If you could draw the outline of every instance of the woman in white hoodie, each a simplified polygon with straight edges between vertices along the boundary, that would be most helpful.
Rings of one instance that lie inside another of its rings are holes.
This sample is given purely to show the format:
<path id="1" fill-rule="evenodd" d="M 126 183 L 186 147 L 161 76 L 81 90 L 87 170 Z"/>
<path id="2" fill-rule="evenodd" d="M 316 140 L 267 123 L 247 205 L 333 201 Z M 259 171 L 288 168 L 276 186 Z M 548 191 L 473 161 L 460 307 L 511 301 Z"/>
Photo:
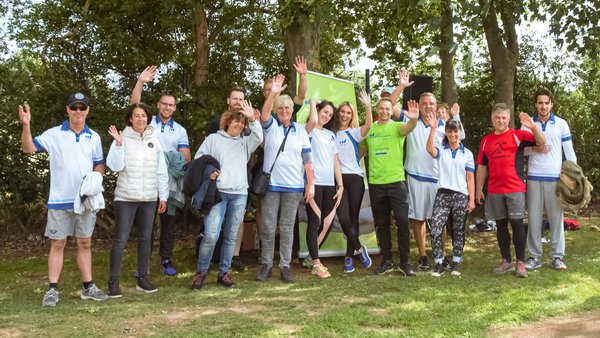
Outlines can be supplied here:
<path id="1" fill-rule="evenodd" d="M 158 213 L 166 212 L 166 204 L 169 192 L 167 167 L 160 143 L 156 135 L 154 128 L 148 125 L 151 119 L 150 107 L 142 103 L 137 103 L 129 106 L 124 119 L 125 128 L 121 133 L 112 124 L 109 128 L 109 133 L 114 139 L 107 157 L 107 164 L 110 169 L 118 173 L 114 204 L 115 216 L 115 237 L 110 256 L 110 270 L 108 294 L 112 298 L 117 298 L 122 296 L 119 284 L 120 269 L 125 246 L 134 223 L 138 226 L 137 270 L 139 274 L 136 289 L 148 293 L 157 291 L 156 287 L 148 280 L 148 275 L 151 246 L 151 235 L 158 201 Z"/>

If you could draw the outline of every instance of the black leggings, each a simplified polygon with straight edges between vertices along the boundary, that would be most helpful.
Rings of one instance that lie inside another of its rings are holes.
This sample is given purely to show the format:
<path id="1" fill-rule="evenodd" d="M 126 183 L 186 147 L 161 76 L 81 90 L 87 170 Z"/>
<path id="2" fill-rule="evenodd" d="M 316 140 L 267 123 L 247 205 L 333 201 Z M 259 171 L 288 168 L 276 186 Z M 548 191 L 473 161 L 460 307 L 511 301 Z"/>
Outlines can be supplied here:
<path id="1" fill-rule="evenodd" d="M 360 249 L 361 245 L 359 238 L 359 215 L 365 188 L 362 176 L 355 174 L 342 174 L 342 178 L 344 186 L 344 190 L 342 199 L 337 211 L 337 218 L 347 239 L 347 246 L 346 257 L 350 257 L 354 256 L 354 251 Z"/>
<path id="2" fill-rule="evenodd" d="M 315 191 L 314 200 L 316 204 L 320 209 L 321 213 L 321 217 L 317 216 L 317 215 L 309 204 L 306 205 L 307 215 L 308 220 L 306 238 L 310 256 L 313 259 L 319 259 L 319 246 L 318 239 L 319 235 L 323 230 L 323 221 L 332 211 L 335 205 L 335 201 L 333 197 L 336 191 L 336 186 L 325 186 L 315 185 Z M 332 227 L 330 226 L 327 230 L 323 242 L 324 242 Z"/>
<path id="3" fill-rule="evenodd" d="M 517 260 L 524 261 L 527 233 L 523 223 L 523 219 L 510 219 L 513 236 L 512 240 L 515 248 L 515 252 Z M 511 256 L 510 245 L 511 237 L 508 228 L 508 219 L 496 219 L 497 231 L 497 240 L 501 252 L 502 258 L 508 262 L 512 262 Z"/>

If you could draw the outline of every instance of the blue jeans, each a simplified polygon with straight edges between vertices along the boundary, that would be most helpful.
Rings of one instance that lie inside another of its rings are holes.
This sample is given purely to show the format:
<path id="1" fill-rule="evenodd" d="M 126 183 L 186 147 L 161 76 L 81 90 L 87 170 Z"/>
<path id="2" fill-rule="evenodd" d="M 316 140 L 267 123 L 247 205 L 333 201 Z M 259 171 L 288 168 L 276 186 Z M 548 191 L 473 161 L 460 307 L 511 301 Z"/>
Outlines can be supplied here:
<path id="1" fill-rule="evenodd" d="M 222 230 L 223 236 L 223 245 L 222 243 L 219 265 L 219 276 L 229 272 L 232 258 L 236 243 L 238 230 L 244 216 L 247 199 L 247 195 L 231 194 L 220 192 L 221 202 L 213 206 L 208 215 L 204 216 L 204 229 L 203 238 L 200 246 L 196 271 L 206 273 L 208 270 L 215 246 Z"/>

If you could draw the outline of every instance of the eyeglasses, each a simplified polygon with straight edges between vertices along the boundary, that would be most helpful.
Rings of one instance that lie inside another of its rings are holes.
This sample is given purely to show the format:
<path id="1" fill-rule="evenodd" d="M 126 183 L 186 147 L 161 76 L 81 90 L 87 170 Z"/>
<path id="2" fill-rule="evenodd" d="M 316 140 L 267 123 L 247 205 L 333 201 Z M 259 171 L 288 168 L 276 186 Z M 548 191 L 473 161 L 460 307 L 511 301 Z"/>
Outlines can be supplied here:
<path id="1" fill-rule="evenodd" d="M 168 107 L 176 107 L 176 104 L 167 103 L 160 101 L 159 102 L 160 104 Z"/>
<path id="2" fill-rule="evenodd" d="M 73 111 L 85 111 L 89 108 L 87 106 L 79 105 L 75 105 L 73 106 L 69 106 L 69 109 Z"/>

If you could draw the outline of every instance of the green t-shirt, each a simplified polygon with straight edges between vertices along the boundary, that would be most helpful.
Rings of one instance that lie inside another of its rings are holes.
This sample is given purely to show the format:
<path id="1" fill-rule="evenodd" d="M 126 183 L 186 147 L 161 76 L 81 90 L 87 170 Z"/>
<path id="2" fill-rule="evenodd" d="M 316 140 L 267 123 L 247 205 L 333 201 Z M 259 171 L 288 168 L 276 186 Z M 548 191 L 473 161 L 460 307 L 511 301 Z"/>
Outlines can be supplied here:
<path id="1" fill-rule="evenodd" d="M 369 173 L 368 180 L 370 184 L 386 184 L 393 183 L 405 180 L 403 161 L 403 145 L 405 140 L 405 136 L 401 135 L 399 128 L 405 122 L 397 122 L 393 121 L 383 125 L 374 122 L 365 139 L 368 148 L 369 160 Z"/>

